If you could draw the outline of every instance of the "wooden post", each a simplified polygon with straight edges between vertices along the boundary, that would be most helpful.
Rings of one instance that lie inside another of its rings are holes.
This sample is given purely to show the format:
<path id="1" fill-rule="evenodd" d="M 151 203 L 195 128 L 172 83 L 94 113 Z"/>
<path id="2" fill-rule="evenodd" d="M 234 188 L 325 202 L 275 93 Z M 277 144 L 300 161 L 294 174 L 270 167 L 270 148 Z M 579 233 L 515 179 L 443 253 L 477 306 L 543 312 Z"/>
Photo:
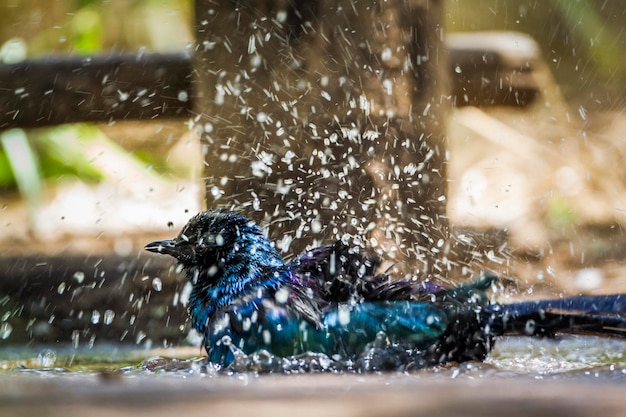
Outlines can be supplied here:
<path id="1" fill-rule="evenodd" d="M 446 69 L 442 47 L 442 0 L 397 0 L 379 1 L 327 0 L 296 2 L 285 0 L 233 1 L 229 0 L 196 0 L 196 48 L 194 62 L 196 127 L 202 134 L 208 207 L 236 208 L 265 226 L 281 251 L 295 253 L 309 245 L 342 237 L 373 248 L 400 265 L 405 272 L 419 271 L 440 275 L 447 266 L 448 226 L 445 214 L 446 186 L 445 98 L 441 75 Z"/>

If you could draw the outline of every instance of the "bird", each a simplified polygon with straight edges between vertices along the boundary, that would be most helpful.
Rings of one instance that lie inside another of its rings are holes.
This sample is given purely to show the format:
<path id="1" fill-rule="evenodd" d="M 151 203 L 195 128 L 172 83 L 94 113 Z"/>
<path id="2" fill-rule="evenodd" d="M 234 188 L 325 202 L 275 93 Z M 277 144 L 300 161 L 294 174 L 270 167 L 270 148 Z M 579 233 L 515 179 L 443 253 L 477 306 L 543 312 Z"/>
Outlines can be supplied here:
<path id="1" fill-rule="evenodd" d="M 583 295 L 561 298 L 503 303 L 492 301 L 488 294 L 498 279 L 494 273 L 485 272 L 475 281 L 450 286 L 408 278 L 394 278 L 389 271 L 379 272 L 381 260 L 358 247 L 340 241 L 306 250 L 289 261 L 284 260 L 260 226 L 239 212 L 217 209 L 200 212 L 191 218 L 174 239 L 150 242 L 145 247 L 146 251 L 173 256 L 192 285 L 187 307 L 192 327 L 202 336 L 209 362 L 226 369 L 234 363 L 239 354 L 248 355 L 263 353 L 282 358 L 309 353 L 319 354 L 364 370 L 414 369 L 454 362 L 483 361 L 493 347 L 497 337 L 505 335 L 553 336 L 559 333 L 592 333 L 626 336 L 626 294 L 600 295 Z"/>

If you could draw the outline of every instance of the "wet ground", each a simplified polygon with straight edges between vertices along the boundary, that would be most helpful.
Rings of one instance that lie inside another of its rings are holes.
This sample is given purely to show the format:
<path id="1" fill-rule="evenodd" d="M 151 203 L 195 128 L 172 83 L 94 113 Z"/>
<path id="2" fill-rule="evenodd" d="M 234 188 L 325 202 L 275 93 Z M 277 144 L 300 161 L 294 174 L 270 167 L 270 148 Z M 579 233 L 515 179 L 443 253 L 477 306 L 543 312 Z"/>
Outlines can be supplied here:
<path id="1" fill-rule="evenodd" d="M 626 340 L 581 336 L 568 336 L 555 339 L 531 339 L 520 337 L 502 339 L 486 362 L 436 367 L 409 373 L 398 372 L 379 374 L 326 373 L 281 375 L 260 375 L 252 373 L 220 373 L 204 364 L 196 348 L 150 351 L 139 351 L 102 346 L 89 349 L 58 348 L 4 349 L 0 352 L 0 415 L 25 416 L 123 416 L 266 415 L 279 416 L 286 415 L 313 416 L 328 415 L 373 416 L 433 415 L 444 416 L 517 416 L 526 415 L 543 416 L 624 415 L 626 411 L 623 395 L 626 384 Z"/>

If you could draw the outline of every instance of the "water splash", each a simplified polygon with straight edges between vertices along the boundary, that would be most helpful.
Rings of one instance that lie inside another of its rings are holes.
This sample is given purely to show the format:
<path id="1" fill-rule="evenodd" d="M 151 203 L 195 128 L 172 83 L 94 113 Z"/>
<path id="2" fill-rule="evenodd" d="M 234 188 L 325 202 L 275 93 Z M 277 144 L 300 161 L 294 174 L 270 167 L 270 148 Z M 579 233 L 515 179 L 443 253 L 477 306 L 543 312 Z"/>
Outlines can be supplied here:
<path id="1" fill-rule="evenodd" d="M 39 354 L 37 358 L 39 365 L 44 368 L 52 368 L 55 364 L 57 360 L 57 355 L 55 351 L 51 349 L 43 349 Z"/>
<path id="2" fill-rule="evenodd" d="M 423 378 L 451 379 L 518 378 L 545 379 L 577 379 L 599 381 L 626 382 L 626 340 L 584 336 L 567 336 L 554 339 L 530 339 L 522 337 L 511 337 L 498 340 L 496 347 L 485 362 L 450 363 L 436 366 L 424 366 L 417 352 L 411 352 L 379 341 L 358 359 L 341 361 L 323 354 L 311 352 L 295 356 L 281 358 L 264 351 L 248 355 L 234 349 L 235 361 L 231 366 L 223 368 L 206 360 L 196 348 L 179 348 L 165 353 L 161 350 L 152 351 L 125 346 L 100 344 L 89 348 L 87 342 L 77 349 L 70 345 L 34 350 L 30 348 L 8 349 L 4 347 L 0 349 L 0 373 L 26 373 L 45 376 L 77 376 L 82 375 L 143 377 L 153 375 L 179 377 L 222 378 L 226 377 L 249 378 L 264 374 L 342 373 L 371 374 L 382 370 L 400 372 Z"/>
<path id="3" fill-rule="evenodd" d="M 79 283 L 77 284 L 82 284 L 85 278 L 85 273 L 81 271 L 78 271 L 74 273 L 73 278 Z"/>
<path id="4" fill-rule="evenodd" d="M 99 311 L 97 310 L 93 310 L 92 313 L 91 318 L 91 322 L 92 324 L 96 324 L 100 323 L 101 315 Z"/>
<path id="5" fill-rule="evenodd" d="M 500 349 L 495 349 L 485 362 L 465 362 L 461 364 L 448 363 L 444 365 L 428 366 L 421 358 L 420 352 L 378 342 L 356 360 L 339 360 L 320 353 L 309 352 L 295 356 L 279 357 L 263 350 L 247 355 L 231 345 L 235 359 L 229 367 L 223 368 L 202 358 L 183 360 L 154 357 L 148 359 L 138 367 L 128 368 L 128 372 L 144 372 L 157 373 L 161 372 L 217 376 L 274 374 L 331 373 L 355 373 L 364 374 L 384 371 L 407 372 L 427 376 L 435 375 L 448 379 L 467 378 L 499 378 L 529 377 L 535 379 L 552 378 L 588 378 L 626 381 L 626 341 L 585 336 L 568 336 L 556 339 L 531 340 L 521 337 L 512 337 L 501 340 Z"/>
<path id="6" fill-rule="evenodd" d="M 110 325 L 115 317 L 115 312 L 111 310 L 107 309 L 104 314 L 104 320 L 103 320 L 105 325 Z"/>
<path id="7" fill-rule="evenodd" d="M 8 338 L 11 334 L 13 330 L 13 326 L 9 323 L 8 322 L 4 322 L 0 324 L 0 339 L 4 340 Z"/>

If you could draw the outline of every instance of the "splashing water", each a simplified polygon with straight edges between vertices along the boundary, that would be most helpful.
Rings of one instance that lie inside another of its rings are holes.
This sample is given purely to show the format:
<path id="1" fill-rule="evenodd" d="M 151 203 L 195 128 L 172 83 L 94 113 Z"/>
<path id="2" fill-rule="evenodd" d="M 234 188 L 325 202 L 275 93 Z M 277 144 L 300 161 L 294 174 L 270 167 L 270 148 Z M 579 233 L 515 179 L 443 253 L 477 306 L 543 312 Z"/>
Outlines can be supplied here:
<path id="1" fill-rule="evenodd" d="M 7 339 L 11 334 L 13 330 L 13 328 L 11 324 L 7 322 L 3 322 L 0 326 L 0 339 Z"/>
<path id="2" fill-rule="evenodd" d="M 148 359 L 139 366 L 126 368 L 123 372 L 138 373 L 144 372 L 212 376 L 275 374 L 328 373 L 369 373 L 382 369 L 415 373 L 428 377 L 433 376 L 448 378 L 520 377 L 561 379 L 566 378 L 592 378 L 626 382 L 626 341 L 587 336 L 567 336 L 555 339 L 531 340 L 523 337 L 511 337 L 503 338 L 485 362 L 469 362 L 426 367 L 420 362 L 418 354 L 395 347 L 374 344 L 366 354 L 354 361 L 340 361 L 323 354 L 310 352 L 304 354 L 282 358 L 265 351 L 247 355 L 232 346 L 235 357 L 234 363 L 226 369 L 200 358 L 183 360 L 154 357 Z"/>
<path id="3" fill-rule="evenodd" d="M 57 355 L 55 351 L 51 349 L 43 349 L 39 354 L 37 358 L 38 359 L 38 363 L 41 367 L 45 368 L 49 368 L 53 367 L 56 362 L 57 358 Z"/>
<path id="4" fill-rule="evenodd" d="M 225 369 L 206 361 L 195 348 L 184 348 L 178 351 L 179 355 L 190 359 L 173 359 L 177 350 L 170 351 L 167 357 L 160 356 L 161 352 L 108 345 L 74 348 L 70 346 L 37 350 L 0 348 L 0 369 L 4 373 L 36 373 L 44 372 L 46 376 L 55 375 L 65 376 L 101 373 L 138 376 L 156 375 L 215 377 L 225 377 L 239 375 L 325 373 L 370 373 L 383 369 L 410 373 L 429 378 L 434 377 L 447 379 L 468 378 L 516 378 L 520 377 L 560 379 L 585 379 L 619 381 L 626 382 L 626 341 L 590 336 L 565 336 L 554 339 L 530 339 L 522 337 L 506 337 L 498 341 L 491 355 L 483 362 L 471 362 L 424 367 L 417 353 L 390 346 L 378 341 L 361 357 L 353 361 L 341 361 L 323 354 L 310 352 L 304 354 L 282 358 L 265 351 L 247 355 L 233 347 L 235 362 Z"/>

